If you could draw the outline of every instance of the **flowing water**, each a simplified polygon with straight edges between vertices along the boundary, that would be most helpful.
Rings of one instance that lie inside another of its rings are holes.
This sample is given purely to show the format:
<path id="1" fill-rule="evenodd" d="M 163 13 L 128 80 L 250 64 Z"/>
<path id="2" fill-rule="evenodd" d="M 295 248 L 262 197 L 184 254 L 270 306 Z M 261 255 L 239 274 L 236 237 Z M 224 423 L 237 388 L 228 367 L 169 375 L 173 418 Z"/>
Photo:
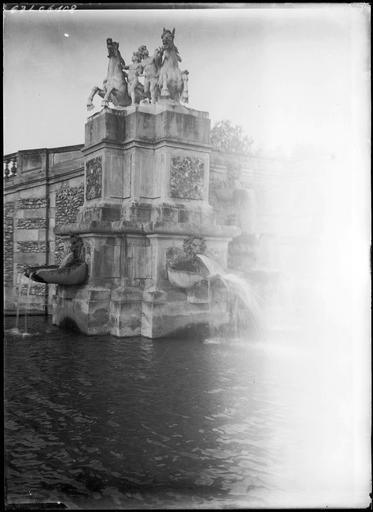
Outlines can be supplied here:
<path id="1" fill-rule="evenodd" d="M 12 333 L 16 335 L 27 336 L 29 335 L 28 330 L 28 318 L 30 307 L 29 298 L 32 281 L 24 276 L 21 272 L 17 275 L 16 294 L 17 295 L 16 302 L 16 318 L 15 325 L 12 329 Z M 21 301 L 23 286 L 26 282 L 27 287 L 26 300 L 26 304 L 24 310 L 24 328 L 25 329 L 21 330 L 19 324 Z"/>
<path id="2" fill-rule="evenodd" d="M 16 312 L 16 320 L 15 329 L 19 330 L 19 319 L 20 301 L 22 289 L 22 284 L 21 286 L 22 281 L 22 277 L 23 277 L 21 273 L 20 272 L 17 276 L 16 295 L 17 293 Z"/>
<path id="3" fill-rule="evenodd" d="M 210 281 L 218 276 L 229 291 L 229 301 L 231 305 L 232 313 L 232 324 L 237 334 L 239 330 L 237 324 L 239 317 L 238 298 L 242 303 L 243 305 L 250 314 L 250 319 L 256 328 L 259 327 L 262 314 L 259 304 L 260 299 L 247 279 L 237 274 L 225 271 L 221 265 L 214 260 L 203 254 L 198 254 L 197 256 L 206 267 L 208 271 L 209 287 L 210 290 Z"/>
<path id="4" fill-rule="evenodd" d="M 30 292 L 32 283 L 32 279 L 27 279 L 27 287 L 26 300 L 26 304 L 24 318 L 24 335 L 28 335 L 28 318 L 30 310 Z"/>
<path id="5" fill-rule="evenodd" d="M 30 317 L 28 323 L 29 337 L 18 336 L 9 331 L 15 320 L 7 318 L 5 345 L 5 432 L 7 503 L 44 502 L 61 502 L 70 508 L 83 509 L 268 507 L 286 505 L 313 505 L 312 499 L 320 499 L 320 489 L 334 490 L 329 475 L 322 473 L 327 461 L 316 457 L 326 446 L 321 434 L 327 423 L 323 415 L 314 415 L 314 406 L 328 394 L 313 384 L 323 376 L 318 371 L 313 354 L 297 340 L 282 339 L 258 342 L 246 339 L 180 339 L 150 340 L 142 338 L 122 339 L 109 336 L 86 336 L 61 330 L 42 317 Z M 330 446 L 334 454 L 338 452 L 339 437 Z M 318 420 L 309 428 L 310 415 Z M 316 475 L 322 475 L 321 484 Z"/>

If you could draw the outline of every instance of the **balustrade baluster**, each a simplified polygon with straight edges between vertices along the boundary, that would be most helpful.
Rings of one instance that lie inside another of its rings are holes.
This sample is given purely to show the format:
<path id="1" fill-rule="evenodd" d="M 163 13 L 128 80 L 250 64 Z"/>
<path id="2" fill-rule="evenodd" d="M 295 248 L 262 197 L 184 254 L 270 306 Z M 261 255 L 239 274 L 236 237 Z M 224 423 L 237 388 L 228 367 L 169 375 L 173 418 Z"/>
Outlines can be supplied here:
<path id="1" fill-rule="evenodd" d="M 17 175 L 18 164 L 17 157 L 18 156 L 5 156 L 3 162 L 3 178 L 7 178 L 12 177 Z"/>
<path id="2" fill-rule="evenodd" d="M 5 161 L 4 164 L 3 174 L 4 178 L 8 178 L 9 176 L 9 161 Z"/>
<path id="3" fill-rule="evenodd" d="M 11 162 L 12 166 L 11 164 L 11 175 L 14 176 L 17 174 L 17 158 L 14 158 Z"/>

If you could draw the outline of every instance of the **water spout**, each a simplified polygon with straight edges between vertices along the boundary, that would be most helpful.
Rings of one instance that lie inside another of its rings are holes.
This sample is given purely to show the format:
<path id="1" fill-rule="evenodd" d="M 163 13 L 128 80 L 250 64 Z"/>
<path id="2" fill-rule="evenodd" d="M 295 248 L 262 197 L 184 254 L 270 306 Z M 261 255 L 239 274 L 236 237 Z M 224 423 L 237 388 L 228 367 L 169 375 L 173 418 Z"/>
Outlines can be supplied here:
<path id="1" fill-rule="evenodd" d="M 209 294 L 210 296 L 210 282 L 214 277 L 218 277 L 226 287 L 230 296 L 230 320 L 236 332 L 238 331 L 239 319 L 239 301 L 244 305 L 246 310 L 250 312 L 254 324 L 257 329 L 259 326 L 259 321 L 261 317 L 261 311 L 256 294 L 248 281 L 242 277 L 233 273 L 225 271 L 221 265 L 207 256 L 202 254 L 196 254 L 200 261 L 204 264 L 208 271 Z"/>
<path id="2" fill-rule="evenodd" d="M 225 271 L 221 265 L 207 256 L 202 254 L 196 254 L 197 258 L 203 263 L 209 272 L 209 277 L 219 276 L 223 276 L 225 273 Z"/>

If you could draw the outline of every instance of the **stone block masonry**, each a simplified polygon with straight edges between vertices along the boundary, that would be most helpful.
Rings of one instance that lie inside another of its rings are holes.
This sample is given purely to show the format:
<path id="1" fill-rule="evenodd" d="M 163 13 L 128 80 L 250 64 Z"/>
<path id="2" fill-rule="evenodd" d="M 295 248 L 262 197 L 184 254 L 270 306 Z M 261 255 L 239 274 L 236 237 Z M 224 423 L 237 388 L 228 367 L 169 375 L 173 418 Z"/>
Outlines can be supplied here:
<path id="1" fill-rule="evenodd" d="M 22 199 L 18 200 L 17 204 L 17 208 L 20 209 L 31 209 L 46 208 L 47 206 L 47 202 L 45 198 L 28 198 L 26 199 Z"/>
<path id="2" fill-rule="evenodd" d="M 61 223 L 74 221 L 77 209 L 82 202 L 83 194 L 83 167 L 81 149 L 80 145 L 75 147 L 61 148 L 56 148 L 49 150 L 49 171 L 48 175 L 38 172 L 24 172 L 30 169 L 30 158 L 26 159 L 23 152 L 14 155 L 13 159 L 16 163 L 16 173 L 11 177 L 4 175 L 4 208 L 3 212 L 4 250 L 3 255 L 4 259 L 5 311 L 15 312 L 17 302 L 21 305 L 20 313 L 23 314 L 26 303 L 33 311 L 45 312 L 45 302 L 48 297 L 47 288 L 44 284 L 32 283 L 29 292 L 28 300 L 25 295 L 27 290 L 23 289 L 19 300 L 17 285 L 19 274 L 23 273 L 28 266 L 39 266 L 55 263 L 54 259 L 55 237 L 54 233 L 55 219 L 55 195 L 65 185 L 65 192 L 59 194 L 59 198 L 64 200 L 59 205 L 59 217 Z M 35 161 L 44 162 L 45 149 L 33 150 L 33 157 Z M 75 197 L 81 195 L 80 203 L 75 204 Z M 76 189 L 81 184 L 80 192 L 76 195 Z M 72 194 L 66 193 L 66 189 L 71 188 Z M 51 299 L 52 290 L 48 295 Z"/>
<path id="3" fill-rule="evenodd" d="M 18 241 L 17 244 L 16 248 L 16 252 L 27 253 L 45 253 L 47 249 L 47 245 L 46 242 L 24 241 Z"/>
<path id="4" fill-rule="evenodd" d="M 4 233 L 4 286 L 13 286 L 13 265 L 14 261 L 13 254 L 14 232 L 14 202 L 10 202 L 4 206 L 4 219 L 3 223 Z"/>
<path id="5" fill-rule="evenodd" d="M 68 185 L 64 185 L 56 192 L 55 209 L 55 226 L 58 228 L 68 223 L 72 223 L 76 221 L 77 216 L 79 209 L 84 203 L 84 182 L 79 187 L 72 187 Z M 65 244 L 62 237 L 57 235 L 55 239 L 55 260 L 57 265 L 61 262 L 65 248 Z"/>
<path id="6" fill-rule="evenodd" d="M 44 297 L 46 291 L 46 287 L 47 285 L 40 283 L 32 283 L 32 284 L 29 290 L 29 295 L 32 296 Z M 26 285 L 22 285 L 21 293 L 23 296 L 28 294 L 28 286 Z"/>
<path id="7" fill-rule="evenodd" d="M 46 263 L 47 251 L 47 212 L 48 203 L 47 199 L 41 196 L 45 191 L 44 187 L 35 187 L 30 190 L 30 197 L 24 197 L 24 192 L 14 195 L 14 201 L 5 204 L 5 247 L 6 261 L 5 270 L 7 286 L 11 287 L 11 291 L 6 298 L 6 309 L 12 309 L 12 301 L 18 302 L 16 286 L 18 273 L 24 271 L 26 266 L 42 265 Z M 30 288 L 26 285 L 22 286 L 20 303 L 21 307 L 27 302 L 32 310 L 43 311 L 46 294 L 45 285 L 38 285 L 32 284 Z M 25 297 L 29 288 L 30 299 Z M 33 197 L 34 193 L 40 197 Z"/>
<path id="8" fill-rule="evenodd" d="M 46 229 L 47 227 L 46 219 L 44 218 L 18 218 L 16 222 L 16 229 L 29 229 L 27 230 L 36 229 Z"/>

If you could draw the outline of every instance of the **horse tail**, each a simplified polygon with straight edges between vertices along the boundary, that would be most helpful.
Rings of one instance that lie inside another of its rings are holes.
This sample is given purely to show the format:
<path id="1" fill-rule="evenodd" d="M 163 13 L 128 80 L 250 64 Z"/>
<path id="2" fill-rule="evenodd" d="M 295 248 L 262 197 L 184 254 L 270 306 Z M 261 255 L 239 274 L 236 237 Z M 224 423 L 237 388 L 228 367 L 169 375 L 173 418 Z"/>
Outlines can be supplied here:
<path id="1" fill-rule="evenodd" d="M 161 87 L 163 86 L 164 74 L 165 72 L 163 68 L 160 68 L 158 75 L 158 86 Z"/>
<path id="2" fill-rule="evenodd" d="M 189 72 L 186 70 L 185 70 L 181 72 L 182 82 L 182 95 L 181 99 L 184 103 L 188 103 L 189 102 L 188 85 L 188 78 Z"/>

